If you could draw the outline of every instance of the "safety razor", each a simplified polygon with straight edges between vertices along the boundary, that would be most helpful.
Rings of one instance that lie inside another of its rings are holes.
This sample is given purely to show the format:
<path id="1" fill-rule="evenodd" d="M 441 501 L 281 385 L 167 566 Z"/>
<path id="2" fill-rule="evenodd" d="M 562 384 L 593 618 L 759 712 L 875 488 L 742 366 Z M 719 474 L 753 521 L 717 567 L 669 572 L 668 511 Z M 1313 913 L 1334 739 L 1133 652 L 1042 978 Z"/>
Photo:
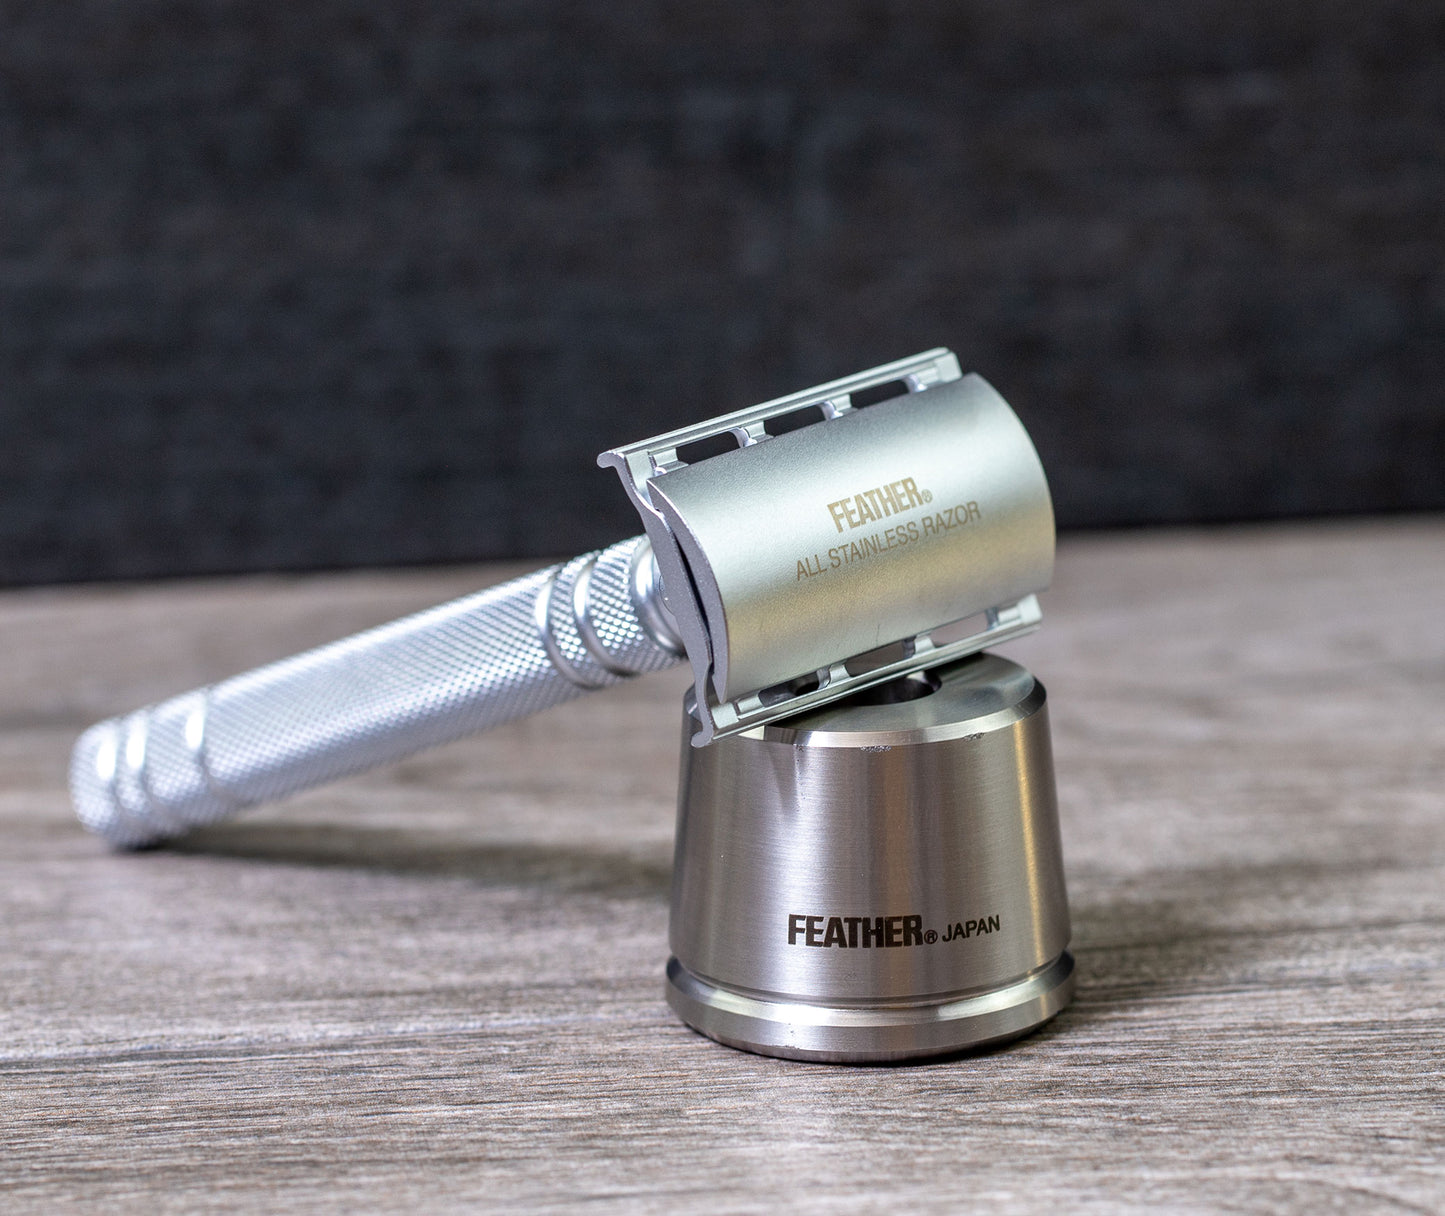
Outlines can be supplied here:
<path id="1" fill-rule="evenodd" d="M 599 464 L 617 469 L 647 534 L 91 727 L 74 747 L 70 788 L 81 823 L 119 848 L 145 846 L 259 805 L 548 708 L 581 694 L 688 658 L 694 683 L 697 746 L 784 718 L 1031 631 L 1041 622 L 1035 593 L 1050 581 L 1054 549 L 1052 508 L 1042 468 L 1025 430 L 1002 398 L 979 375 L 962 376 L 954 354 L 938 349 L 601 454 Z"/>

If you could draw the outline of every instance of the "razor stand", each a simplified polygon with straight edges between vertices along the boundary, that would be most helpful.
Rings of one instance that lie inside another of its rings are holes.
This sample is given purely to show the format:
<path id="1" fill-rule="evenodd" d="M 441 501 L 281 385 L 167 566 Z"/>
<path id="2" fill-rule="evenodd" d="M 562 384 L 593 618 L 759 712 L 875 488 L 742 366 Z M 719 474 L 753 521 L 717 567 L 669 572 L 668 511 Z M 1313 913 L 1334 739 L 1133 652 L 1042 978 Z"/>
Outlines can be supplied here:
<path id="1" fill-rule="evenodd" d="M 1073 965 L 1044 688 L 1022 666 L 984 653 L 866 690 L 848 699 L 695 749 L 687 743 L 696 726 L 690 700 L 685 705 L 667 987 L 669 1003 L 687 1025 L 724 1044 L 767 1055 L 826 1062 L 888 1062 L 976 1049 L 1027 1034 L 1057 1014 L 1073 995 Z"/>

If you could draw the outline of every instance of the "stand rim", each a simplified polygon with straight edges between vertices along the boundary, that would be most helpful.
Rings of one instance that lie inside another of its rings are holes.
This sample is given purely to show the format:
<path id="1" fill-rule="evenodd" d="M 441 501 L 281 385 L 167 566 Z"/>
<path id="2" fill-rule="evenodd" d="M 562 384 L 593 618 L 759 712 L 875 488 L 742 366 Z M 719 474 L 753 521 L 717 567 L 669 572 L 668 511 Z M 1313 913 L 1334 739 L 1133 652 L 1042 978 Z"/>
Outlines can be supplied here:
<path id="1" fill-rule="evenodd" d="M 667 964 L 666 997 L 673 1010 L 690 1028 L 724 1045 L 762 1055 L 809 1062 L 862 1064 L 899 1062 L 962 1053 L 1008 1042 L 1038 1029 L 1067 1006 L 1075 989 L 1075 962 L 1066 949 L 1050 963 L 1010 984 L 981 993 L 919 1002 L 865 1007 L 822 1004 L 747 994 L 709 982 L 689 971 L 673 956 Z"/>

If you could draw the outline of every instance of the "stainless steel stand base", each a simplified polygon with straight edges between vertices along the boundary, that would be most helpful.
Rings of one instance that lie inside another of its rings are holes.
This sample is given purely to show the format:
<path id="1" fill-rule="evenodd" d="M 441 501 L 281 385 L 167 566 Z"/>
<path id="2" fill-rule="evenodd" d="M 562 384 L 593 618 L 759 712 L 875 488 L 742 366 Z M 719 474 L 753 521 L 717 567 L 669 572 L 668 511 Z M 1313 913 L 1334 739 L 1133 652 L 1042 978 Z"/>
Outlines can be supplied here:
<path id="1" fill-rule="evenodd" d="M 956 1053 L 995 1045 L 1029 1034 L 1060 1012 L 1070 1001 L 1074 988 L 1074 960 L 1067 950 L 1044 969 L 1006 988 L 926 1003 L 872 1007 L 827 1006 L 770 1000 L 714 986 L 688 972 L 674 957 L 667 965 L 667 1000 L 685 1024 L 724 1045 L 774 1057 L 826 1063 L 888 1063 Z"/>
<path id="2" fill-rule="evenodd" d="M 1024 1035 L 1058 1013 L 1073 995 L 1073 965 L 1045 692 L 1026 668 L 986 652 L 697 749 L 689 745 L 694 722 L 685 714 L 670 933 L 669 1003 L 687 1024 L 724 1044 L 768 1055 L 841 1063 L 885 1062 L 962 1051 Z"/>

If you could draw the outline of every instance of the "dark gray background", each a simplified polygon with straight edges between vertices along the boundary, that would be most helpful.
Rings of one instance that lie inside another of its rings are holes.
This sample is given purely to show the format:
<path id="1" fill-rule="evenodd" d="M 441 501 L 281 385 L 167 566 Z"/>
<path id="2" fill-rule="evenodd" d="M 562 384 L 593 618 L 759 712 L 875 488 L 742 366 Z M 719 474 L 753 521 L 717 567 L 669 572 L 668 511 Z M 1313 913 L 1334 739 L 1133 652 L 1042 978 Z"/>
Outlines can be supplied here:
<path id="1" fill-rule="evenodd" d="M 1009 397 L 1037 437 L 1065 527 L 1445 508 L 1445 5 L 1414 2 L 861 3 L 353 3 L 124 1 L 0 3 L 0 577 L 9 582 L 565 553 L 637 530 L 619 487 L 592 464 L 597 450 L 937 344 L 951 345 Z"/>

